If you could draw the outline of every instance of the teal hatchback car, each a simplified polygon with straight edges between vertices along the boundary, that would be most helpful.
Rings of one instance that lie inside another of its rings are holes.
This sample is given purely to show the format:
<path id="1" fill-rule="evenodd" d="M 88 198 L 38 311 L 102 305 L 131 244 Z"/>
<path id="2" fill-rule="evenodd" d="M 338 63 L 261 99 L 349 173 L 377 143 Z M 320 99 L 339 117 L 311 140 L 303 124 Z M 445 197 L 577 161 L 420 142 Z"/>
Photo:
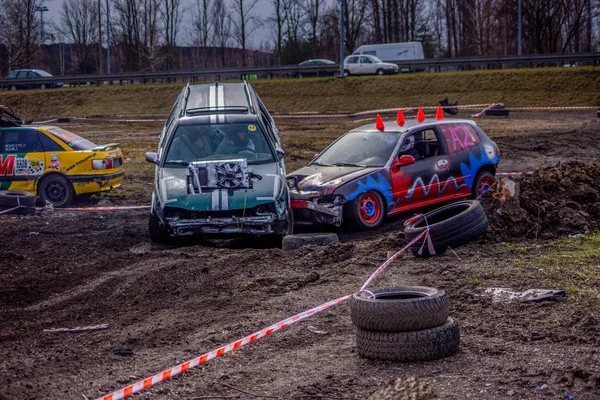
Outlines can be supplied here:
<path id="1" fill-rule="evenodd" d="M 293 222 L 288 189 L 285 178 L 284 152 L 281 147 L 278 131 L 270 114 L 251 86 L 245 83 L 187 85 L 180 93 L 161 133 L 157 152 L 146 153 L 146 160 L 156 164 L 155 181 L 149 225 L 151 239 L 156 242 L 165 242 L 168 238 L 197 234 L 246 234 L 267 236 L 280 243 L 284 236 L 293 232 Z"/>

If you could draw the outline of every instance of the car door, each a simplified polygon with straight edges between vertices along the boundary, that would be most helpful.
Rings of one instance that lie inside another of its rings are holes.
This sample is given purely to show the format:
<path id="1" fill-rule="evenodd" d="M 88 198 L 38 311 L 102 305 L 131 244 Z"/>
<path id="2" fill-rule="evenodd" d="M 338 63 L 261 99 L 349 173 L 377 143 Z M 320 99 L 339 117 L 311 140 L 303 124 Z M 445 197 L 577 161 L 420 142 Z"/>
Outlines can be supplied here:
<path id="1" fill-rule="evenodd" d="M 26 79 L 27 77 L 27 71 L 25 70 L 21 70 L 19 71 L 18 72 L 16 78 L 20 80 L 22 79 Z M 18 88 L 27 88 L 30 86 L 27 84 L 19 84 L 15 86 Z"/>
<path id="2" fill-rule="evenodd" d="M 356 75 L 360 74 L 359 60 L 359 56 L 353 56 L 348 59 L 346 64 L 346 68 L 352 75 Z"/>
<path id="3" fill-rule="evenodd" d="M 392 163 L 390 174 L 392 182 L 392 189 L 395 206 L 392 214 L 406 211 L 445 201 L 455 193 L 453 183 L 450 177 L 448 158 L 445 149 L 440 143 L 438 133 L 433 127 L 410 132 L 404 137 L 400 149 Z M 414 164 L 400 165 L 399 160 L 402 155 L 411 155 L 415 160 Z"/>
<path id="4" fill-rule="evenodd" d="M 3 132 L 0 144 L 0 182 L 2 182 L 2 187 L 9 186 L 10 189 L 21 190 L 34 191 L 36 179 L 44 173 L 46 163 L 43 149 L 38 139 L 36 132 L 33 128 L 17 128 L 13 129 L 8 129 Z"/>
<path id="5" fill-rule="evenodd" d="M 364 74 L 375 74 L 375 65 L 371 59 L 369 57 L 365 56 L 361 56 L 360 58 L 360 62 L 359 67 L 361 72 L 359 73 Z"/>
<path id="6" fill-rule="evenodd" d="M 445 123 L 439 125 L 439 129 L 448 152 L 450 165 L 449 169 L 452 176 L 457 178 L 462 184 L 459 192 L 467 195 L 471 194 L 471 185 L 477 171 L 471 171 L 471 157 L 480 158 L 480 154 L 477 153 L 477 149 L 480 139 L 478 134 L 474 127 L 467 123 Z"/>
<path id="7" fill-rule="evenodd" d="M 27 71 L 27 78 L 30 79 L 38 78 L 41 76 L 34 71 Z M 41 84 L 38 83 L 34 84 L 33 83 L 29 84 L 30 89 L 31 88 L 41 88 Z"/>

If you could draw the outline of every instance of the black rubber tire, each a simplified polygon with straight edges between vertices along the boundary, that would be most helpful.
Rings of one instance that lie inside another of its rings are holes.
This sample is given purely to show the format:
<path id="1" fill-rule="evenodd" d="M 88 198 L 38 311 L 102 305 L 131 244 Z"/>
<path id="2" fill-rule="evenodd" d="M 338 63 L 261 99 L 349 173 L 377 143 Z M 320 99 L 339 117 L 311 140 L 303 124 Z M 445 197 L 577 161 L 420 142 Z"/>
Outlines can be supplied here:
<path id="1" fill-rule="evenodd" d="M 493 174 L 490 172 L 486 170 L 481 170 L 476 176 L 473 182 L 472 190 L 471 199 L 476 199 L 480 196 L 479 189 L 480 183 L 485 179 L 491 179 L 492 183 L 495 182 L 495 178 Z"/>
<path id="2" fill-rule="evenodd" d="M 421 218 L 405 227 L 404 233 L 407 240 L 411 241 L 426 229 L 426 220 L 431 230 L 429 231 L 434 249 L 437 254 L 441 254 L 446 251 L 448 247 L 455 248 L 468 243 L 474 240 L 486 231 L 488 227 L 488 220 L 481 204 L 477 201 L 463 201 L 449 204 L 425 214 L 425 218 Z M 427 244 L 423 245 L 425 237 L 423 237 L 409 247 L 411 251 L 416 257 L 426 257 L 431 256 Z M 417 254 L 422 247 L 422 254 Z"/>
<path id="3" fill-rule="evenodd" d="M 459 350 L 460 342 L 460 332 L 458 324 L 453 318 L 449 317 L 445 324 L 430 329 L 408 332 L 376 332 L 358 329 L 356 335 L 356 344 L 359 355 L 366 358 L 383 360 L 407 362 L 418 361 L 428 361 L 447 357 L 454 354 Z"/>
<path id="4" fill-rule="evenodd" d="M 61 175 L 53 174 L 42 179 L 42 181 L 39 185 L 38 190 L 38 194 L 41 200 L 45 204 L 48 200 L 55 208 L 66 207 L 73 201 L 74 195 L 74 191 L 72 185 L 67 178 Z"/>
<path id="5" fill-rule="evenodd" d="M 276 239 L 275 240 L 275 246 L 279 248 L 283 248 L 283 240 L 288 236 L 293 234 L 294 230 L 294 216 L 292 208 L 288 206 L 286 213 L 287 213 L 286 218 L 286 224 L 283 233 L 278 234 L 274 235 Z"/>
<path id="6" fill-rule="evenodd" d="M 345 205 L 344 209 L 345 217 L 354 226 L 362 230 L 370 230 L 378 228 L 381 224 L 385 216 L 385 206 L 381 196 L 377 191 L 368 191 L 367 192 L 360 194 L 357 198 Z M 367 196 L 371 196 L 375 198 L 378 203 L 379 211 L 379 216 L 372 222 L 366 221 L 361 214 L 361 201 Z"/>
<path id="7" fill-rule="evenodd" d="M 36 198 L 35 194 L 27 191 L 15 190 L 5 190 L 0 192 L 0 206 L 5 206 L 6 208 L 10 208 L 19 206 L 19 205 L 28 207 L 35 206 Z"/>
<path id="8" fill-rule="evenodd" d="M 376 75 L 381 76 L 382 76 L 386 73 L 385 72 L 384 70 L 380 68 L 381 69 L 377 69 L 376 74 Z"/>
<path id="9" fill-rule="evenodd" d="M 382 332 L 407 332 L 427 329 L 442 325 L 447 321 L 449 309 L 449 297 L 445 292 L 434 288 L 418 286 L 400 286 L 402 287 L 369 289 L 375 296 L 375 298 L 368 297 L 366 293 L 358 293 L 354 295 L 350 303 L 351 315 L 352 322 L 356 327 L 364 330 Z"/>
<path id="10" fill-rule="evenodd" d="M 351 74 L 349 70 L 344 70 L 344 77 L 348 77 L 352 75 Z"/>
<path id="11" fill-rule="evenodd" d="M 153 213 L 151 213 L 148 222 L 150 238 L 152 242 L 159 243 L 167 243 L 170 239 L 169 233 L 166 229 L 162 227 L 160 223 L 160 219 Z"/>
<path id="12" fill-rule="evenodd" d="M 289 235 L 284 237 L 282 241 L 282 249 L 285 251 L 294 250 L 303 246 L 308 245 L 326 246 L 326 245 L 339 243 L 339 239 L 336 233 L 307 233 L 305 234 L 295 234 Z"/>

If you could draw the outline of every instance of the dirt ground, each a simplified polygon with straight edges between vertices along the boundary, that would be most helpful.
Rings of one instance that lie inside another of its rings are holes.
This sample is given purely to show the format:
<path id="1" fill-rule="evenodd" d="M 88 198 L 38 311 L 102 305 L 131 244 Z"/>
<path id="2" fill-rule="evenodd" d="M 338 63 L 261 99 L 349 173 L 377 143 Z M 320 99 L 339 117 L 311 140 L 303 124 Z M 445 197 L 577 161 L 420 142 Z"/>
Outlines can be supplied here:
<path id="1" fill-rule="evenodd" d="M 314 306 L 356 291 L 385 259 L 388 252 L 403 247 L 402 217 L 391 219 L 377 232 L 352 232 L 343 227 L 337 231 L 342 243 L 325 247 L 306 247 L 286 252 L 255 240 L 201 241 L 195 238 L 168 245 L 151 244 L 147 228 L 147 210 L 92 212 L 57 211 L 29 217 L 1 216 L 0 255 L 0 399 L 92 399 L 191 359 Z M 418 259 L 404 253 L 374 282 L 372 286 L 423 285 L 444 289 L 451 297 L 451 315 L 460 322 L 462 348 L 455 356 L 431 362 L 397 363 L 367 360 L 357 356 L 348 305 L 344 303 L 142 392 L 136 397 L 165 399 L 268 398 L 291 399 L 364 399 L 396 378 L 417 377 L 435 396 L 411 397 L 449 399 L 565 398 L 600 399 L 600 327 L 597 298 L 574 297 L 537 303 L 490 303 L 471 300 L 470 295 L 490 286 L 524 289 L 542 287 L 547 282 L 534 264 L 529 270 L 514 267 L 550 253 L 555 243 L 541 236 L 502 239 L 535 244 L 523 254 L 490 235 L 433 259 Z M 600 120 L 593 114 L 519 114 L 511 117 L 478 121 L 501 148 L 500 171 L 527 171 L 570 161 L 597 162 L 600 148 Z M 126 177 L 122 188 L 106 194 L 78 200 L 78 204 L 148 205 L 153 171 L 143 160 L 143 152 L 155 149 L 160 125 L 153 123 L 122 124 L 108 123 L 98 125 L 71 125 L 67 127 L 97 142 L 120 141 L 126 157 Z M 288 171 L 302 165 L 340 132 L 357 124 L 350 121 L 277 121 L 284 141 Z M 43 332 L 47 329 L 83 327 L 108 323 L 110 329 L 77 333 Z M 587 265 L 599 273 L 600 258 L 596 252 Z M 133 350 L 133 355 L 117 355 L 113 350 L 119 346 Z"/>

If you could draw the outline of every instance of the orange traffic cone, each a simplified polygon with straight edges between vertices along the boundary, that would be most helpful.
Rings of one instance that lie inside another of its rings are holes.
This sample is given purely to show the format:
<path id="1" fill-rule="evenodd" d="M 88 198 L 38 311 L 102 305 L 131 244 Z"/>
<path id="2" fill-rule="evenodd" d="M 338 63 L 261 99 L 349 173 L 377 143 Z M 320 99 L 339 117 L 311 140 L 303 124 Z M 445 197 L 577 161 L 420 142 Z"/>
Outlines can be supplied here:
<path id="1" fill-rule="evenodd" d="M 376 126 L 375 124 L 377 130 L 383 131 L 385 127 L 383 122 L 379 114 L 376 117 Z"/>
<path id="2" fill-rule="evenodd" d="M 420 123 L 424 121 L 425 119 L 425 117 L 424 112 L 422 107 L 419 107 L 419 109 L 417 115 L 417 121 Z"/>
<path id="3" fill-rule="evenodd" d="M 438 106 L 435 118 L 437 120 L 443 120 L 444 118 L 443 111 L 441 107 L 442 106 Z"/>
<path id="4" fill-rule="evenodd" d="M 401 109 L 399 109 L 398 112 L 396 121 L 399 126 L 402 127 L 405 123 L 405 118 Z"/>

